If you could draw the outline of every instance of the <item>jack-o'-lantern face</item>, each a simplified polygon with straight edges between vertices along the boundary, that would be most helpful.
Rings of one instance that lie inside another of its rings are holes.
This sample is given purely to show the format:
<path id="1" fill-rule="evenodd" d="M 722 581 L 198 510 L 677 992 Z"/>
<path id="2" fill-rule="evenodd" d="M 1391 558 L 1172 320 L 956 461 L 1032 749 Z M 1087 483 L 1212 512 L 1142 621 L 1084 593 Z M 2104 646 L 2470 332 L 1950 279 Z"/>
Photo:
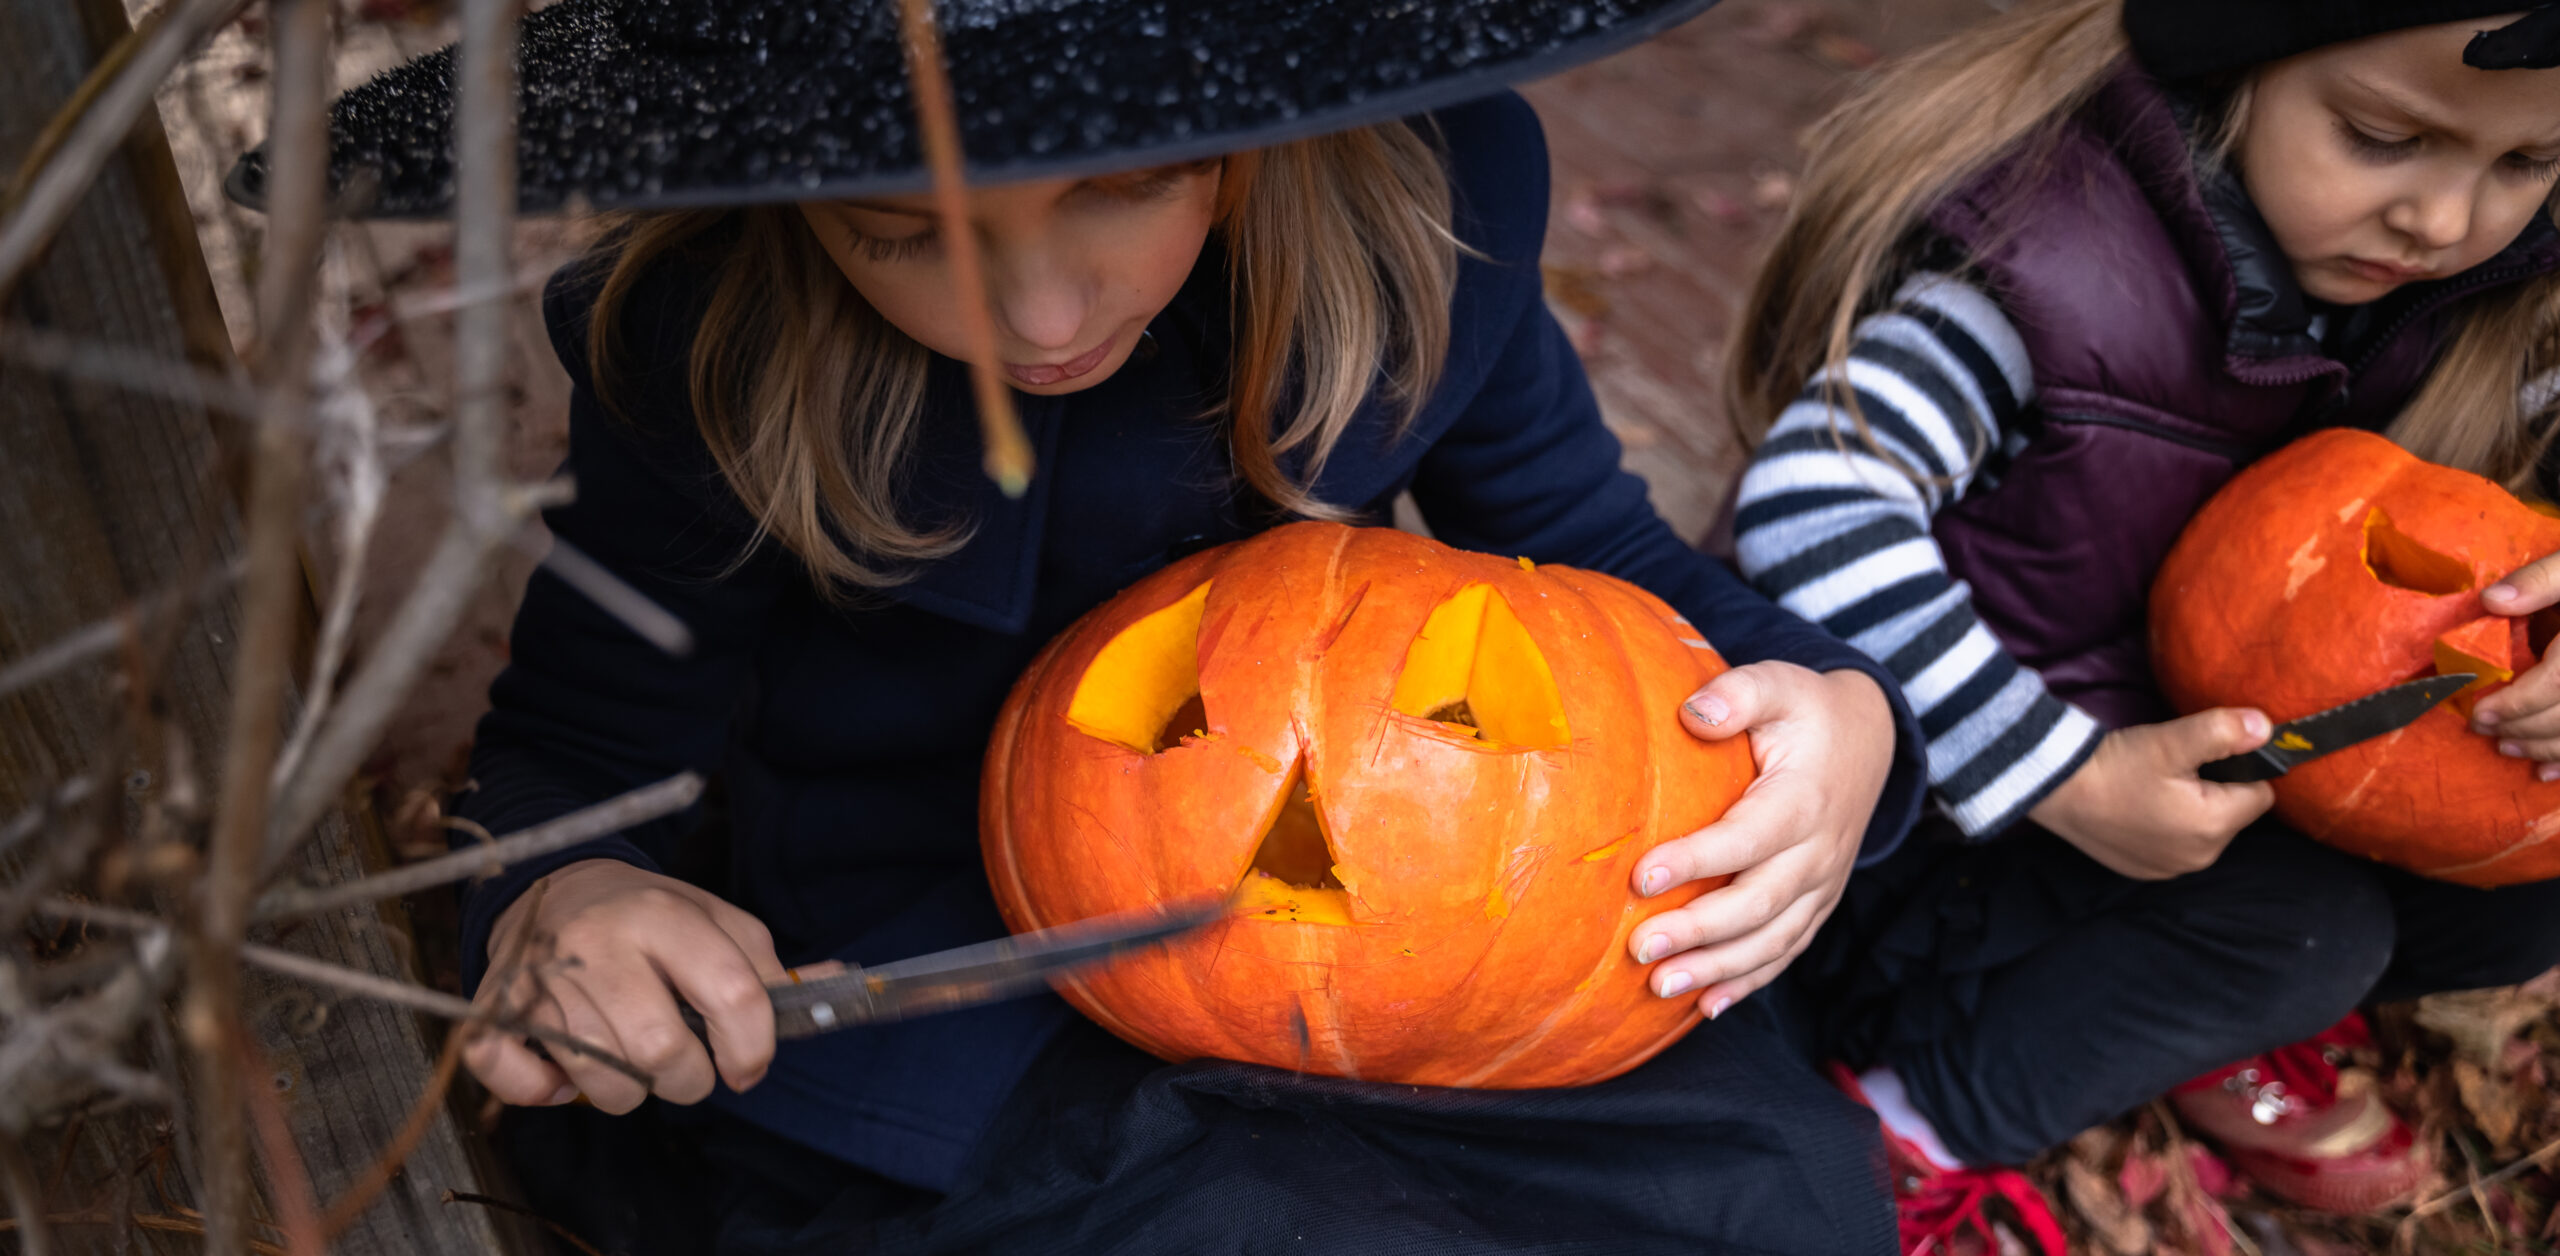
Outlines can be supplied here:
<path id="1" fill-rule="evenodd" d="M 995 730 L 981 799 L 985 849 L 998 901 L 1014 928 L 1035 928 L 1212 892 L 1232 895 L 1236 916 L 1164 951 L 1121 961 L 1068 983 L 1066 995 L 1108 1029 L 1169 1059 L 1218 1056 L 1369 1079 L 1475 1086 L 1543 1086 L 1597 1081 L 1641 1062 L 1695 1023 L 1692 1001 L 1655 999 L 1625 949 L 1632 925 L 1704 891 L 1704 884 L 1643 901 L 1628 889 L 1638 855 L 1718 819 L 1753 775 L 1745 742 L 1700 743 L 1678 725 L 1678 703 L 1724 666 L 1660 601 L 1610 577 L 1465 553 L 1395 531 L 1300 523 L 1188 559 L 1135 586 L 1064 633 L 1024 675 Z"/>
<path id="2" fill-rule="evenodd" d="M 2477 476 L 2421 462 L 2378 435 L 2339 429 L 2305 438 L 2245 471 L 2200 511 L 2162 568 L 2152 599 L 2152 651 L 2163 686 L 2180 710 L 2256 705 L 2280 722 L 2429 674 L 2475 672 L 2481 680 L 2404 730 L 2299 766 L 2276 784 L 2278 813 L 2297 828 L 2332 845 L 2432 876 L 2480 886 L 2560 876 L 2560 785 L 2536 781 L 2530 764 L 2497 756 L 2492 740 L 2468 732 L 2467 716 L 2475 700 L 2532 665 L 2549 640 L 2548 623 L 2489 614 L 2479 593 L 2518 566 L 2560 548 L 2560 523 Z"/>

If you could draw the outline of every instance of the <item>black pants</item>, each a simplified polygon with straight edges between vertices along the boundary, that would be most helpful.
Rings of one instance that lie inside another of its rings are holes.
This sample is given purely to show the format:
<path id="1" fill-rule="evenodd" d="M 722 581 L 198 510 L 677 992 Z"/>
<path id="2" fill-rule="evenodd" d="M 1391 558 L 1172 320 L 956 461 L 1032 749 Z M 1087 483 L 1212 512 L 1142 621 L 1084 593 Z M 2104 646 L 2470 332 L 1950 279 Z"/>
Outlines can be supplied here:
<path id="1" fill-rule="evenodd" d="M 906 1189 L 718 1114 L 651 1105 L 620 1119 L 580 1108 L 508 1111 L 499 1135 L 537 1210 L 604 1250 L 639 1256 L 673 1253 L 1037 1253 L 1047 1256 L 1252 1254 L 1772 1254 L 1892 1256 L 1895 1227 L 1874 1120 L 1825 1084 L 1777 1028 L 1772 1000 L 1753 999 L 1622 1078 L 1575 1090 L 1465 1091 L 1347 1082 L 1213 1060 L 1166 1066 L 1080 1021 L 1047 1050 L 986 1136 L 976 1167 L 948 1198 Z"/>
<path id="2" fill-rule="evenodd" d="M 2241 833 L 2212 868 L 2167 881 L 2139 882 L 2112 873 L 2057 837 L 2029 827 L 1984 845 L 1962 846 L 1942 823 L 1924 824 L 1891 859 L 1855 875 L 1842 905 L 1792 977 L 1814 1011 L 1820 1045 L 1857 1067 L 1892 1066 L 1952 1152 L 1974 1164 L 2017 1163 L 2214 1068 L 2316 1034 L 2362 1004 L 2524 981 L 2560 962 L 2560 881 L 2483 891 L 2436 882 L 2338 853 L 2268 821 Z"/>

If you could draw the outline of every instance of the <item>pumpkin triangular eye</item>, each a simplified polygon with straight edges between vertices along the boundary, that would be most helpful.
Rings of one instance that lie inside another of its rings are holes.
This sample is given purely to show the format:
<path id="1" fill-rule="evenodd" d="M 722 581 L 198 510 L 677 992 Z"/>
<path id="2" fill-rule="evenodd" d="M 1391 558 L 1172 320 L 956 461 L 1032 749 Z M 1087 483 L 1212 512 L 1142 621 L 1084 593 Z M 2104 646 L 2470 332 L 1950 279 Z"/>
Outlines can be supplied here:
<path id="1" fill-rule="evenodd" d="M 1348 891 L 1334 870 L 1335 854 L 1302 765 L 1292 772 L 1288 788 L 1233 896 L 1239 917 L 1276 922 L 1351 925 Z"/>
<path id="2" fill-rule="evenodd" d="M 1541 652 L 1500 593 L 1487 584 L 1468 585 L 1432 611 L 1409 650 L 1390 705 L 1399 712 L 1473 730 L 1484 740 L 1508 745 L 1547 748 L 1567 746 L 1572 738 L 1553 676 Z"/>
<path id="3" fill-rule="evenodd" d="M 2461 559 L 2431 548 L 2400 531 L 2382 509 L 2371 509 L 2365 523 L 2364 562 L 2368 569 L 2385 584 L 2438 597 L 2469 591 L 2474 583 L 2470 565 Z"/>
<path id="4" fill-rule="evenodd" d="M 1210 583 L 1203 583 L 1181 600 L 1128 625 L 1099 651 L 1081 678 L 1070 702 L 1066 718 L 1078 730 L 1147 755 L 1178 745 L 1183 737 L 1206 730 L 1207 720 L 1199 676 L 1198 635 Z"/>

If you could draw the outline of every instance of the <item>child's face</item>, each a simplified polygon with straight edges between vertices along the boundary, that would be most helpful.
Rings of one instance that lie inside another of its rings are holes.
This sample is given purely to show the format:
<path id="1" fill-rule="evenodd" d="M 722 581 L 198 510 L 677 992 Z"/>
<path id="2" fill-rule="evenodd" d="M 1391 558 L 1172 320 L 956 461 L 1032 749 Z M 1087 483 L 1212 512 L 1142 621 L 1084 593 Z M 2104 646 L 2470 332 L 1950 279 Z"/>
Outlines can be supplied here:
<path id="1" fill-rule="evenodd" d="M 2236 158 L 2242 178 L 2307 295 L 2338 304 L 2366 303 L 2408 283 L 2459 273 L 2500 251 L 2544 208 L 2560 165 L 2560 70 L 2477 70 L 2461 63 L 2463 49 L 2475 31 L 2503 25 L 2508 17 L 2416 28 L 2329 47 L 2271 64 L 2257 76 Z"/>
<path id="2" fill-rule="evenodd" d="M 1017 391 L 1041 396 L 1076 392 L 1107 380 L 1124 364 L 1141 333 L 1183 286 L 1214 222 L 1222 163 L 1212 161 L 1089 179 L 1014 183 L 972 190 L 972 208 L 996 327 L 998 356 Z M 892 324 L 937 354 L 966 359 L 967 347 L 950 268 L 929 195 L 808 203 L 798 206 L 819 240 L 861 296 Z"/>

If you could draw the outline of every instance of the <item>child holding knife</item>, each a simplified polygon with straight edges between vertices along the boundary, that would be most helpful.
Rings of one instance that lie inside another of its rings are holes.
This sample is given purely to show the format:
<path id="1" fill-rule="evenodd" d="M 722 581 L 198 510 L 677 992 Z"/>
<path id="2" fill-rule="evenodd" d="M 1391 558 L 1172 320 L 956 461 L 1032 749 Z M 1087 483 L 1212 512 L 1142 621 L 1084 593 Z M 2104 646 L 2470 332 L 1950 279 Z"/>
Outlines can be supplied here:
<path id="1" fill-rule="evenodd" d="M 2190 515 L 2244 464 L 2315 425 L 2380 429 L 2422 455 L 2549 495 L 2550 397 L 2525 385 L 2552 367 L 2560 243 L 2549 216 L 2560 120 L 2560 8 L 2416 0 L 2347 6 L 2181 0 L 2062 0 L 2024 7 L 1891 70 L 1825 124 L 1797 203 L 1739 323 L 1729 375 L 1737 416 L 1759 443 L 1737 497 L 1737 554 L 1763 591 L 1885 661 L 1922 720 L 1939 814 L 1901 854 L 1859 875 L 1809 965 L 1831 1047 L 1862 1072 L 1854 1084 L 1899 1134 L 1915 1219 L 1974 1170 L 2013 1164 L 2163 1092 L 2265 1188 L 2312 1207 L 2368 1209 L 2416 1187 L 2428 1166 L 2406 1127 L 2370 1092 L 2338 1088 L 2325 1050 L 2357 1034 L 2360 1002 L 2523 980 L 2560 960 L 2560 884 L 2471 891 L 2349 859 L 2263 820 L 2269 787 L 2199 781 L 2197 767 L 2266 742 L 2264 713 L 2221 709 L 2172 720 L 2145 664 L 2145 602 L 2153 574 Z M 2560 760 L 2560 664 L 2546 663 L 2480 706 L 2480 724 L 2516 756 Z M 2487 592 L 2491 611 L 2524 615 L 2560 600 L 2560 557 Z M 1971 1222 L 1960 1207 L 1906 1227 L 1906 1242 L 1948 1241 Z"/>

